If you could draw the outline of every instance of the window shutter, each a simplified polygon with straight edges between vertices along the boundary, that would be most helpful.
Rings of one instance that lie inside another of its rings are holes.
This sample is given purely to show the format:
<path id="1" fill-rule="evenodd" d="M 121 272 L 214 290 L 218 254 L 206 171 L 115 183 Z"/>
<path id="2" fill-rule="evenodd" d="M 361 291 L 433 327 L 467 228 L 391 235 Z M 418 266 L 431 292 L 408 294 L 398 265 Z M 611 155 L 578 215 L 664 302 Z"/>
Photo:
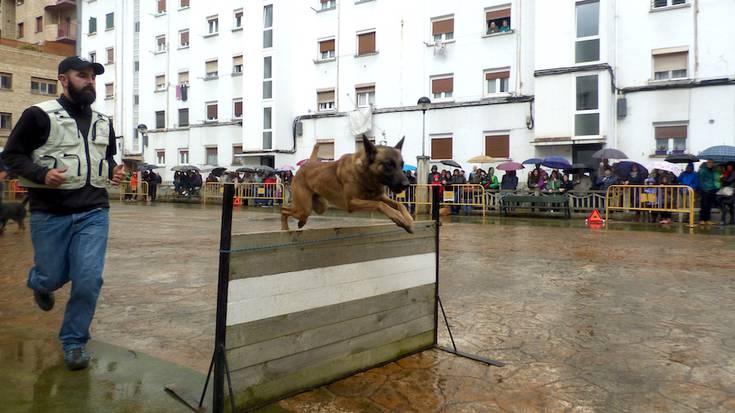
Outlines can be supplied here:
<path id="1" fill-rule="evenodd" d="M 654 56 L 654 72 L 670 71 L 677 70 L 683 70 L 687 69 L 688 52 L 678 52 L 676 53 L 658 54 Z"/>
<path id="2" fill-rule="evenodd" d="M 510 74 L 509 71 L 503 71 L 499 72 L 487 72 L 485 75 L 485 79 L 488 80 L 492 80 L 505 78 L 509 78 Z"/>
<path id="3" fill-rule="evenodd" d="M 335 99 L 335 94 L 334 90 L 329 90 L 331 91 L 325 91 L 317 92 L 317 96 L 318 102 L 319 103 L 333 102 Z"/>
<path id="4" fill-rule="evenodd" d="M 235 101 L 234 104 L 234 109 L 235 115 L 236 117 L 240 117 L 242 115 L 243 109 L 243 102 L 241 101 Z"/>
<path id="5" fill-rule="evenodd" d="M 358 55 L 373 53 L 376 51 L 376 36 L 375 32 L 369 32 L 371 33 L 366 33 L 358 35 Z"/>
<path id="6" fill-rule="evenodd" d="M 166 0 L 158 0 L 158 12 L 161 13 L 166 11 Z"/>
<path id="7" fill-rule="evenodd" d="M 318 142 L 319 144 L 318 148 L 317 157 L 321 159 L 326 159 L 330 160 L 334 159 L 334 141 L 329 141 L 327 142 Z"/>
<path id="8" fill-rule="evenodd" d="M 432 159 L 452 159 L 452 138 L 435 138 L 431 140 L 431 155 Z"/>
<path id="9" fill-rule="evenodd" d="M 242 65 L 243 63 L 243 57 L 242 55 L 238 55 L 233 57 L 233 65 Z"/>
<path id="10" fill-rule="evenodd" d="M 365 93 L 374 93 L 375 91 L 375 86 L 373 85 L 357 85 L 355 89 L 356 93 L 356 94 Z"/>
<path id="11" fill-rule="evenodd" d="M 506 19 L 510 18 L 510 9 L 503 9 L 499 10 L 487 11 L 486 16 L 486 20 L 489 20 Z"/>
<path id="12" fill-rule="evenodd" d="M 189 43 L 189 31 L 184 31 L 182 32 L 181 33 L 181 44 L 184 45 L 188 45 Z"/>
<path id="13" fill-rule="evenodd" d="M 505 159 L 509 158 L 509 135 L 494 135 L 492 136 L 485 136 L 485 155 L 495 158 L 501 158 Z"/>
<path id="14" fill-rule="evenodd" d="M 113 63 L 114 61 L 114 49 L 110 48 L 111 49 L 107 49 L 107 62 L 109 63 Z"/>
<path id="15" fill-rule="evenodd" d="M 331 40 L 327 40 L 319 42 L 320 50 L 321 53 L 325 52 L 334 51 L 335 49 L 335 40 L 333 39 L 329 39 Z"/>
<path id="16" fill-rule="evenodd" d="M 687 138 L 687 126 L 667 126 L 663 127 L 655 127 L 655 139 L 681 138 Z"/>
<path id="17" fill-rule="evenodd" d="M 207 118 L 210 119 L 217 119 L 218 109 L 216 104 L 210 104 L 208 105 L 207 106 Z"/>
<path id="18" fill-rule="evenodd" d="M 189 7 L 189 0 L 180 0 L 180 4 L 181 8 L 188 7 Z"/>
<path id="19" fill-rule="evenodd" d="M 432 22 L 432 35 L 438 35 L 448 33 L 454 33 L 454 18 L 449 18 L 451 19 L 446 19 Z"/>
<path id="20" fill-rule="evenodd" d="M 214 61 L 210 61 L 206 62 L 206 73 L 218 72 L 218 61 L 216 60 L 212 60 Z"/>
<path id="21" fill-rule="evenodd" d="M 450 78 L 434 79 L 432 81 L 432 93 L 436 93 L 453 92 L 453 79 L 451 76 Z"/>
<path id="22" fill-rule="evenodd" d="M 180 84 L 183 83 L 185 83 L 189 81 L 189 73 L 187 70 L 186 72 L 182 72 L 178 74 L 178 80 Z"/>

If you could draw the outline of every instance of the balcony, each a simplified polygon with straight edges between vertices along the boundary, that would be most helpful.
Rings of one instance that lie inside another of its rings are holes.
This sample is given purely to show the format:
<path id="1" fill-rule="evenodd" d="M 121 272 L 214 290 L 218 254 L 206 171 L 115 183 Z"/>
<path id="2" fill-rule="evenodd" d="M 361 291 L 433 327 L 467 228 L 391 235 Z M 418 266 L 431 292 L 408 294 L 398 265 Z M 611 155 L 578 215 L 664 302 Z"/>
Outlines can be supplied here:
<path id="1" fill-rule="evenodd" d="M 71 44 L 75 44 L 77 39 L 77 25 L 73 23 L 63 23 L 58 25 L 57 32 L 57 36 L 56 41 L 63 43 Z"/>
<path id="2" fill-rule="evenodd" d="M 58 0 L 44 7 L 46 11 L 53 11 L 55 12 L 75 9 L 77 7 L 76 0 Z"/>

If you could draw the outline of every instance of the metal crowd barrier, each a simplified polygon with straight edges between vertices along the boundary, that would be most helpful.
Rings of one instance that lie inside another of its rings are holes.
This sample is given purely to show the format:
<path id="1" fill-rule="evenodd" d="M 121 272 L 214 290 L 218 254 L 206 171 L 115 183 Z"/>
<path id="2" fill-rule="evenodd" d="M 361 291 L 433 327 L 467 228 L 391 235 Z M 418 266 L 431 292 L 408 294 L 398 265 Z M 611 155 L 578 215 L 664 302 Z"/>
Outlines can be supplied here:
<path id="1" fill-rule="evenodd" d="M 255 203 L 262 202 L 275 205 L 276 204 L 284 205 L 287 193 L 286 188 L 282 183 L 240 183 L 235 185 L 235 200 L 245 205 L 250 199 Z M 225 183 L 215 182 L 209 182 L 204 185 L 202 189 L 202 202 L 205 204 L 210 200 L 222 201 L 223 197 Z"/>
<path id="2" fill-rule="evenodd" d="M 3 180 L 2 200 L 13 201 L 18 200 L 22 198 L 27 194 L 27 190 L 21 186 L 19 180 L 15 179 L 9 180 Z"/>
<path id="3" fill-rule="evenodd" d="M 206 205 L 208 199 L 212 199 L 222 201 L 224 188 L 225 183 L 219 182 L 207 182 L 202 186 L 201 193 L 201 198 L 202 202 Z"/>
<path id="4" fill-rule="evenodd" d="M 148 201 L 148 182 L 143 181 L 139 181 L 137 187 L 132 186 L 130 181 L 121 181 L 119 187 L 119 196 L 121 201 L 126 200 L 138 201 L 140 200 L 144 201 Z"/>
<path id="5" fill-rule="evenodd" d="M 440 205 L 445 206 L 467 207 L 473 209 L 480 208 L 484 217 L 486 213 L 486 203 L 485 190 L 481 185 L 471 184 L 464 184 L 462 185 L 450 185 L 442 187 Z M 411 211 L 415 212 L 418 206 L 431 206 L 433 197 L 432 190 L 433 185 L 423 184 L 416 184 L 409 186 L 406 191 L 396 194 L 390 191 L 387 194 L 390 198 L 405 205 Z"/>
<path id="6" fill-rule="evenodd" d="M 684 213 L 689 214 L 689 227 L 694 227 L 694 214 L 695 194 L 692 188 L 684 185 L 611 185 L 606 192 L 605 213 L 607 221 L 609 211 L 630 211 Z"/>

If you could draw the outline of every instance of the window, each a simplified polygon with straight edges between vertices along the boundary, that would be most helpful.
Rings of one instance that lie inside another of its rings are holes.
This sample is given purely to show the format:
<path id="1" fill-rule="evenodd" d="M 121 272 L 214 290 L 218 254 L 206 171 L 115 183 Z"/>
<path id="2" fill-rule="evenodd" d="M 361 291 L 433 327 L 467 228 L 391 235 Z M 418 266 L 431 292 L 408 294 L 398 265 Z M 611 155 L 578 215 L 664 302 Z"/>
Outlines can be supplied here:
<path id="1" fill-rule="evenodd" d="M 188 8 L 190 5 L 190 1 L 188 0 L 180 0 L 180 9 Z"/>
<path id="2" fill-rule="evenodd" d="M 36 33 L 39 33 L 43 31 L 43 18 L 42 16 L 38 16 L 37 18 L 36 16 Z"/>
<path id="3" fill-rule="evenodd" d="M 189 47 L 189 29 L 185 29 L 180 31 L 179 32 L 179 47 L 181 48 L 185 48 Z"/>
<path id="4" fill-rule="evenodd" d="M 156 52 L 158 53 L 162 53 L 166 51 L 166 35 L 156 36 Z"/>
<path id="5" fill-rule="evenodd" d="M 335 110 L 335 93 L 334 89 L 329 89 L 331 90 L 319 91 L 317 93 L 318 111 L 320 112 L 327 111 L 331 111 Z"/>
<path id="6" fill-rule="evenodd" d="M 218 76 L 218 61 L 219 60 L 216 59 L 208 61 L 205 64 L 205 78 L 208 79 L 216 79 Z"/>
<path id="7" fill-rule="evenodd" d="M 434 42 L 439 42 L 451 40 L 454 38 L 454 18 L 453 16 L 449 18 L 443 18 L 432 20 L 432 33 Z"/>
<path id="8" fill-rule="evenodd" d="M 579 63 L 599 61 L 600 57 L 599 17 L 599 0 L 580 2 L 576 4 L 576 32 L 575 55 L 575 62 Z"/>
<path id="9" fill-rule="evenodd" d="M 114 62 L 114 48 L 107 48 L 106 50 L 106 54 L 107 60 L 106 64 L 113 64 Z"/>
<path id="10" fill-rule="evenodd" d="M 0 89 L 5 90 L 11 90 L 12 88 L 12 74 L 8 73 L 0 73 Z"/>
<path id="11" fill-rule="evenodd" d="M 362 33 L 357 35 L 358 47 L 358 56 L 376 53 L 376 34 L 374 30 L 370 32 Z"/>
<path id="12" fill-rule="evenodd" d="M 268 48 L 273 47 L 273 4 L 264 6 L 264 21 L 263 44 L 263 48 Z"/>
<path id="13" fill-rule="evenodd" d="M 207 18 L 208 30 L 208 34 L 211 35 L 217 34 L 219 26 L 218 25 L 218 16 L 212 16 Z"/>
<path id="14" fill-rule="evenodd" d="M 435 77 L 431 79 L 431 85 L 433 97 L 435 99 L 448 99 L 452 97 L 453 91 L 453 76 L 449 76 Z"/>
<path id="15" fill-rule="evenodd" d="M 238 9 L 234 11 L 233 30 L 240 29 L 242 28 L 243 16 L 243 11 L 242 9 Z"/>
<path id="16" fill-rule="evenodd" d="M 317 152 L 317 158 L 324 160 L 335 160 L 335 150 L 334 152 L 335 147 L 334 140 L 330 139 L 317 139 L 317 143 L 319 144 Z"/>
<path id="17" fill-rule="evenodd" d="M 55 95 L 57 92 L 57 81 L 55 80 L 31 77 L 31 92 L 34 93 L 40 94 Z"/>
<path id="18" fill-rule="evenodd" d="M 319 41 L 319 60 L 323 60 L 335 58 L 335 39 L 329 39 L 327 40 L 323 40 Z"/>
<path id="19" fill-rule="evenodd" d="M 591 75 L 587 76 L 580 76 L 576 78 L 576 102 L 575 125 L 575 136 L 599 135 L 599 119 L 598 88 L 598 75 Z"/>
<path id="20" fill-rule="evenodd" d="M 321 6 L 321 10 L 328 10 L 335 9 L 336 7 L 336 0 L 320 0 Z"/>
<path id="21" fill-rule="evenodd" d="M 217 102 L 207 102 L 206 105 L 206 120 L 210 122 L 217 121 L 218 119 L 218 106 Z"/>
<path id="22" fill-rule="evenodd" d="M 681 154 L 686 152 L 687 125 L 668 125 L 664 126 L 655 126 L 656 155 Z"/>
<path id="23" fill-rule="evenodd" d="M 444 160 L 452 159 L 453 155 L 453 150 L 452 146 L 453 137 L 436 137 L 431 139 L 431 159 Z"/>
<path id="24" fill-rule="evenodd" d="M 106 14 L 106 30 L 109 30 L 114 28 L 114 13 L 115 12 Z"/>
<path id="25" fill-rule="evenodd" d="M 241 75 L 243 71 L 243 56 L 241 55 L 235 55 L 237 56 L 233 56 L 233 63 L 232 74 L 235 75 Z"/>
<path id="26" fill-rule="evenodd" d="M 12 129 L 12 114 L 10 113 L 4 112 L 0 112 L 0 129 Z"/>
<path id="27" fill-rule="evenodd" d="M 370 106 L 375 104 L 375 85 L 363 85 L 361 86 L 356 86 L 355 91 L 357 98 L 358 107 L 362 108 Z"/>
<path id="28" fill-rule="evenodd" d="M 165 150 L 161 149 L 160 149 L 156 151 L 156 155 L 157 165 L 164 165 L 165 163 Z"/>
<path id="29" fill-rule="evenodd" d="M 660 49 L 653 52 L 653 62 L 654 80 L 668 80 L 683 79 L 687 78 L 688 56 L 688 51 L 677 48 L 671 48 L 669 49 Z"/>
<path id="30" fill-rule="evenodd" d="M 509 135 L 485 135 L 485 155 L 495 158 L 506 159 L 510 159 L 509 148 Z"/>
<path id="31" fill-rule="evenodd" d="M 91 34 L 95 34 L 97 31 L 97 19 L 94 17 L 90 17 L 88 24 L 88 33 Z"/>
<path id="32" fill-rule="evenodd" d="M 17 24 L 17 38 L 23 38 L 24 36 L 24 22 L 23 24 L 22 22 Z"/>
<path id="33" fill-rule="evenodd" d="M 484 72 L 485 82 L 485 95 L 487 96 L 496 94 L 501 93 L 507 93 L 509 90 L 509 78 L 510 74 L 508 70 L 496 71 L 498 70 L 493 70 Z"/>
<path id="34" fill-rule="evenodd" d="M 511 25 L 511 7 L 505 6 L 506 7 L 490 9 L 485 11 L 486 30 L 486 34 L 491 34 L 509 32 Z"/>
<path id="35" fill-rule="evenodd" d="M 218 151 L 216 147 L 207 147 L 206 149 L 205 147 L 206 155 L 206 164 L 209 165 L 218 165 Z"/>
<path id="36" fill-rule="evenodd" d="M 89 52 L 89 60 L 92 62 L 96 62 L 97 60 L 96 56 L 96 52 Z"/>
<path id="37" fill-rule="evenodd" d="M 156 75 L 155 78 L 155 91 L 159 92 L 160 91 L 165 91 L 166 89 L 166 79 L 165 75 Z"/>
<path id="38" fill-rule="evenodd" d="M 105 95 L 106 99 L 112 99 L 114 96 L 114 84 L 112 83 L 106 83 L 105 86 Z"/>
<path id="39" fill-rule="evenodd" d="M 652 0 L 651 5 L 652 9 L 664 8 L 666 7 L 686 4 L 688 0 Z"/>
<path id="40" fill-rule="evenodd" d="M 273 97 L 272 92 L 272 58 L 273 57 L 269 56 L 264 57 L 263 88 L 263 99 L 270 99 Z"/>
<path id="41" fill-rule="evenodd" d="M 233 155 L 231 163 L 233 165 L 240 165 L 244 163 L 244 158 L 240 156 L 236 156 L 238 155 L 242 155 L 243 153 L 243 149 L 242 145 L 233 145 Z"/>
<path id="42" fill-rule="evenodd" d="M 178 109 L 178 126 L 181 127 L 185 127 L 189 126 L 189 109 L 187 108 L 180 108 L 182 109 Z"/>
<path id="43" fill-rule="evenodd" d="M 188 149 L 180 149 L 179 152 L 179 164 L 184 165 L 189 163 L 189 153 Z"/>
<path id="44" fill-rule="evenodd" d="M 263 114 L 263 149 L 272 149 L 272 107 L 264 107 Z"/>
<path id="45" fill-rule="evenodd" d="M 157 12 L 158 14 L 162 14 L 166 12 L 166 0 L 158 0 L 157 3 Z"/>
<path id="46" fill-rule="evenodd" d="M 233 99 L 233 117 L 236 119 L 241 119 L 243 114 L 243 103 L 242 98 L 237 98 Z"/>
<path id="47" fill-rule="evenodd" d="M 161 129 L 165 128 L 165 111 L 156 111 L 155 114 L 155 121 L 156 129 Z"/>

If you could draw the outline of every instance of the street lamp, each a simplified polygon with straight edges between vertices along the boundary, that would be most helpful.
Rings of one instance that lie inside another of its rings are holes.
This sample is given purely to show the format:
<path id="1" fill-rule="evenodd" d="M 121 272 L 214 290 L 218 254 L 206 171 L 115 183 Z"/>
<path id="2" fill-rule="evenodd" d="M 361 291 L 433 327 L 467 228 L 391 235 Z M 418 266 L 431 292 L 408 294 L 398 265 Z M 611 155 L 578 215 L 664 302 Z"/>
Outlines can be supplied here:
<path id="1" fill-rule="evenodd" d="M 425 117 L 426 111 L 430 108 L 431 104 L 431 100 L 427 97 L 423 95 L 417 102 L 418 107 L 422 110 L 422 149 L 422 157 L 425 157 Z"/>

